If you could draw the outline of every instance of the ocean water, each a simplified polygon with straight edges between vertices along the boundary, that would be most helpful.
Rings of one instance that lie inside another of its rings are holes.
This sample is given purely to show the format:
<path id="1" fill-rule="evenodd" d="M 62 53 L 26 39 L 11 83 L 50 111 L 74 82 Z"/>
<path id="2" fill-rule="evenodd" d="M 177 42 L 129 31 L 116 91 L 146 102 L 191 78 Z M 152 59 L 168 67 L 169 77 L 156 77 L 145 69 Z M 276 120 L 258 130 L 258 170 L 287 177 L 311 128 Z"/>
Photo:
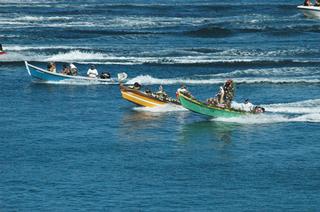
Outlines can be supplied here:
<path id="1" fill-rule="evenodd" d="M 2 0 L 0 6 L 0 42 L 8 54 L 0 56 L 0 211 L 318 211 L 320 206 L 320 94 L 319 45 L 320 20 L 306 19 L 296 8 L 302 1 L 269 0 L 215 1 L 210 0 L 108 1 L 94 0 L 86 1 Z M 241 102 L 248 97 L 254 104 L 263 105 L 267 111 L 264 115 L 248 116 L 234 119 L 212 119 L 194 114 L 180 108 L 166 107 L 151 109 L 140 108 L 122 99 L 117 85 L 91 84 L 57 84 L 32 82 L 24 66 L 24 60 L 45 68 L 48 61 L 56 61 L 59 69 L 65 63 L 74 62 L 83 75 L 91 64 L 95 64 L 99 72 L 107 70 L 114 76 L 121 71 L 129 75 L 128 84 L 138 82 L 147 87 L 156 90 L 161 83 L 172 97 L 181 83 L 185 83 L 193 95 L 203 100 L 215 94 L 222 83 L 227 79 L 233 79 L 236 83 L 236 101 Z"/>

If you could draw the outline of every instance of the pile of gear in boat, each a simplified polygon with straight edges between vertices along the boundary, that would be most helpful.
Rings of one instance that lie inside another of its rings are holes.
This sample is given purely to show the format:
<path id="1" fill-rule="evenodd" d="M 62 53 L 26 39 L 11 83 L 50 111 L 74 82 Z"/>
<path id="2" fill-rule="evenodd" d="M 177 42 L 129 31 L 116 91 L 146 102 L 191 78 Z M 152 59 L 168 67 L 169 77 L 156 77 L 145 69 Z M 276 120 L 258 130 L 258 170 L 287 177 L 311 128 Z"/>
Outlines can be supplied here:
<path id="1" fill-rule="evenodd" d="M 238 111 L 242 111 L 256 113 L 262 113 L 266 110 L 262 107 L 253 105 L 249 100 L 250 99 L 246 99 L 243 103 L 238 103 L 234 101 L 233 101 L 235 94 L 235 86 L 233 80 L 227 80 L 222 87 L 221 85 L 219 89 L 219 90 L 215 96 L 206 100 L 206 104 L 210 106 L 212 106 L 224 109 L 230 109 Z M 179 92 L 186 96 L 192 99 L 195 99 L 192 95 L 187 89 L 185 85 L 182 85 L 177 91 L 176 95 L 178 96 Z"/>
<path id="2" fill-rule="evenodd" d="M 90 65 L 90 66 L 87 72 L 87 76 L 91 78 L 109 79 L 111 78 L 111 74 L 108 72 L 102 72 L 99 76 L 99 74 L 95 66 L 96 65 Z M 76 66 L 72 63 L 68 64 L 70 65 L 64 64 L 60 73 L 63 74 L 73 76 L 77 76 L 78 74 L 78 70 Z M 47 66 L 47 70 L 50 72 L 57 73 L 56 66 L 54 62 L 50 62 Z"/>

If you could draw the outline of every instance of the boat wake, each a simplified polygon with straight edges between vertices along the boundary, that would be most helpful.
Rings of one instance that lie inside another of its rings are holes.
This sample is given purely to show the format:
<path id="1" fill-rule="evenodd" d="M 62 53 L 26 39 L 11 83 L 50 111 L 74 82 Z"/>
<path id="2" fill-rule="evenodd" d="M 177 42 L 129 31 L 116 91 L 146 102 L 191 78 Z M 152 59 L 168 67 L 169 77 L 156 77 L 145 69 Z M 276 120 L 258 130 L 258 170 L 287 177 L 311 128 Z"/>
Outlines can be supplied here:
<path id="1" fill-rule="evenodd" d="M 234 118 L 218 118 L 212 119 L 212 121 L 216 121 L 227 122 L 243 124 L 269 124 L 274 123 L 295 122 L 304 122 L 319 123 L 320 121 L 320 114 L 318 113 L 311 113 L 309 114 L 299 115 L 293 116 L 278 114 L 268 114 L 250 115 Z"/>
<path id="2" fill-rule="evenodd" d="M 319 113 L 320 115 L 320 99 L 315 99 L 313 100 L 308 100 L 290 103 L 281 103 L 277 104 L 261 105 L 269 112 L 279 113 L 296 114 L 306 114 Z"/>
<path id="3" fill-rule="evenodd" d="M 215 121 L 228 122 L 243 124 L 267 124 L 272 123 L 295 122 L 303 122 L 320 123 L 320 99 L 315 99 L 313 100 L 309 100 L 290 103 L 281 103 L 277 104 L 263 105 L 265 108 L 267 113 L 263 114 L 255 115 L 249 115 L 233 118 L 216 118 L 211 120 Z"/>

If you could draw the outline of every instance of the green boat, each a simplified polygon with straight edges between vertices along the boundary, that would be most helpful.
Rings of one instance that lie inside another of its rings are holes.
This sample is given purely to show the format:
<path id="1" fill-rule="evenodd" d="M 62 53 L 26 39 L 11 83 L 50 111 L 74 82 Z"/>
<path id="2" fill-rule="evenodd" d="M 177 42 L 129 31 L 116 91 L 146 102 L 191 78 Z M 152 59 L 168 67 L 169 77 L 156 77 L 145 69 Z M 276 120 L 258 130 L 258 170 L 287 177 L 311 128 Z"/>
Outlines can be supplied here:
<path id="1" fill-rule="evenodd" d="M 225 108 L 219 107 L 214 105 L 206 104 L 184 94 L 180 92 L 178 94 L 180 102 L 182 106 L 189 110 L 200 114 L 218 118 L 218 117 L 227 118 L 237 117 L 248 114 L 253 114 L 257 112 L 248 112 L 236 110 L 235 109 Z"/>

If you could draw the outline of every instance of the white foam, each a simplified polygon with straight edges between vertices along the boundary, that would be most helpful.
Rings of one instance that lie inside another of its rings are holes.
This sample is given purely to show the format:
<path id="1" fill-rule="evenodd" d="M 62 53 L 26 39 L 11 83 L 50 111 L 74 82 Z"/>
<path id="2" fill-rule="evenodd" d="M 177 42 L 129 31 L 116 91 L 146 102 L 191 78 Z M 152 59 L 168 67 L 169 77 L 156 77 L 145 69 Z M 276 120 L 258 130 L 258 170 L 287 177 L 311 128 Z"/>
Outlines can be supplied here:
<path id="1" fill-rule="evenodd" d="M 154 107 L 135 107 L 134 110 L 143 112 L 160 113 L 173 112 L 186 111 L 188 110 L 179 105 L 171 104 L 165 104 L 160 106 Z"/>
<path id="2" fill-rule="evenodd" d="M 167 79 L 155 78 L 149 75 L 140 75 L 128 81 L 127 84 L 133 84 L 136 82 L 140 82 L 138 83 L 146 85 L 157 84 L 183 84 L 181 83 L 190 84 L 220 84 L 225 82 L 226 78 L 216 78 L 216 77 L 209 79 L 201 79 L 179 78 L 175 78 Z M 271 78 L 251 77 L 245 77 L 241 78 L 233 78 L 234 81 L 239 84 L 240 83 L 252 84 L 259 83 L 320 83 L 320 79 L 314 78 L 316 77 L 308 78 L 297 77 L 291 78 Z"/>
<path id="3" fill-rule="evenodd" d="M 289 116 L 277 114 L 265 114 L 253 115 L 249 115 L 233 118 L 215 118 L 211 120 L 213 121 L 228 122 L 234 123 L 245 124 L 253 125 L 251 124 L 270 124 L 274 123 L 293 122 L 310 122 L 319 123 L 320 121 L 320 114 L 316 113 L 317 114 L 307 114 L 296 116 L 291 117 Z"/>
<path id="4" fill-rule="evenodd" d="M 67 20 L 71 19 L 71 17 L 61 16 L 53 16 L 49 17 L 51 16 L 46 17 L 42 16 L 23 16 L 13 19 L 14 20 L 26 22 L 31 21 L 48 21 L 46 20 L 55 21 Z"/>
<path id="5" fill-rule="evenodd" d="M 46 58 L 45 61 L 60 61 L 67 62 L 82 61 L 101 60 L 106 59 L 104 58 L 108 55 L 105 54 L 92 52 L 88 52 L 76 50 L 71 51 L 66 53 L 59 53 L 57 54 Z"/>
<path id="6" fill-rule="evenodd" d="M 296 102 L 288 103 L 282 103 L 266 105 L 261 105 L 269 112 L 284 113 L 303 114 L 307 114 L 314 113 L 312 114 L 319 113 L 320 115 L 320 99 L 316 99 L 312 100 L 309 100 Z"/>
<path id="7" fill-rule="evenodd" d="M 57 45 L 51 46 L 27 46 L 11 45 L 6 45 L 5 48 L 8 51 L 17 51 L 34 50 L 43 50 L 60 49 L 70 49 L 70 50 L 82 48 L 80 49 L 92 49 L 88 47 L 78 46 L 61 46 Z"/>
<path id="8" fill-rule="evenodd" d="M 237 70 L 227 73 L 212 74 L 202 75 L 198 75 L 196 76 L 203 77 L 238 77 L 250 75 L 265 76 L 294 76 L 302 76 L 320 74 L 320 70 L 316 67 L 288 67 L 284 68 L 271 68 L 255 69 Z"/>

